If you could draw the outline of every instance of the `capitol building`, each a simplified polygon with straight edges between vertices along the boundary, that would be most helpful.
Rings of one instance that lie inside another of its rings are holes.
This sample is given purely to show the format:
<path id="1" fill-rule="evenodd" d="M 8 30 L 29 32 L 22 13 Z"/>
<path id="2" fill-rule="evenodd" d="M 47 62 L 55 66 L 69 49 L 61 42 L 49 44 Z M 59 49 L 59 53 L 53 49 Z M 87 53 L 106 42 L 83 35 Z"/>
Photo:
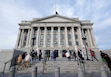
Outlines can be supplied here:
<path id="1" fill-rule="evenodd" d="M 24 20 L 19 23 L 19 30 L 15 47 L 15 49 L 19 49 L 28 51 L 33 50 L 31 49 L 37 50 L 37 49 L 46 51 L 50 53 L 54 50 L 56 51 L 59 56 L 63 56 L 62 53 L 63 53 L 65 49 L 70 49 L 71 51 L 76 49 L 78 48 L 83 50 L 85 54 L 85 48 L 87 48 L 87 50 L 90 48 L 97 50 L 99 50 L 97 46 L 95 38 L 93 32 L 93 23 L 89 20 L 79 20 L 79 18 L 71 18 L 59 15 L 60 14 L 56 14 L 42 18 L 34 18 L 30 21 Z"/>

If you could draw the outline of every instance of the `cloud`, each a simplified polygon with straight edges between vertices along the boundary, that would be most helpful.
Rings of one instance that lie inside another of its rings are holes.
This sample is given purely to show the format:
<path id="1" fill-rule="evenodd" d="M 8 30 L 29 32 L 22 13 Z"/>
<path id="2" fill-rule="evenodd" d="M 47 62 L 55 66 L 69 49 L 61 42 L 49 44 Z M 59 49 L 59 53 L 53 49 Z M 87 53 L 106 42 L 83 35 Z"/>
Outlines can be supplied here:
<path id="1" fill-rule="evenodd" d="M 33 0 L 35 1 L 29 0 L 1 0 L 0 3 L 0 24 L 1 22 L 0 29 L 0 36 L 1 34 L 0 41 L 0 49 L 5 48 L 13 48 L 15 44 L 18 32 L 19 27 L 18 24 L 22 20 L 31 20 L 32 18 L 48 16 L 49 15 L 55 14 L 55 6 L 56 4 L 56 9 L 59 14 L 67 17 L 71 17 L 72 18 L 77 17 L 81 20 L 90 20 L 94 23 L 93 28 L 94 33 L 96 38 L 97 43 L 99 47 L 104 49 L 111 48 L 111 39 L 110 41 L 111 35 L 110 37 L 111 31 L 111 26 L 110 20 L 111 22 L 111 15 L 110 17 L 111 12 L 109 8 L 111 7 L 110 2 L 110 0 L 104 1 L 106 0 L 59 0 L 53 1 L 51 0 L 44 2 L 44 0 Z M 101 39 L 104 38 L 108 40 L 103 40 Z"/>
<path id="2" fill-rule="evenodd" d="M 51 8 L 51 12 L 53 12 L 57 11 L 60 15 L 68 17 L 73 17 L 74 15 L 74 7 L 73 9 L 70 5 L 66 4 L 57 4 L 52 7 L 54 8 Z"/>
<path id="3" fill-rule="evenodd" d="M 15 43 L 18 33 L 19 26 L 18 25 L 19 22 L 24 19 L 25 20 L 30 20 L 35 17 L 40 17 L 41 15 L 38 11 L 32 8 L 28 8 L 21 4 L 19 4 L 12 2 L 3 2 L 1 3 L 0 4 L 0 10 L 1 8 L 0 13 L 0 18 L 1 16 L 0 20 L 1 18 L 0 23 L 1 23 L 0 34 L 1 35 L 0 42 L 0 49 L 5 48 L 9 48 L 7 49 L 14 48 Z"/>

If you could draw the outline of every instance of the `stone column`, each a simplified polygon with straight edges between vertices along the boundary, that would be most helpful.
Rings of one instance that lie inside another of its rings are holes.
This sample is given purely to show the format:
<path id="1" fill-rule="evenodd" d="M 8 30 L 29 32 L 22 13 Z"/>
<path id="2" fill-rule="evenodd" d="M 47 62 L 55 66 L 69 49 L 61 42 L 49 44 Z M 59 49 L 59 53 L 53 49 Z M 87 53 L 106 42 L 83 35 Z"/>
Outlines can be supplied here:
<path id="1" fill-rule="evenodd" d="M 94 45 L 94 47 L 97 47 L 96 41 L 92 30 L 91 28 L 90 32 L 92 39 L 92 41 Z"/>
<path id="2" fill-rule="evenodd" d="M 19 32 L 17 38 L 15 48 L 18 48 L 20 40 L 21 30 L 19 27 Z"/>
<path id="3" fill-rule="evenodd" d="M 92 40 L 90 34 L 89 29 L 87 29 L 89 41 L 91 48 L 92 46 Z"/>
<path id="4" fill-rule="evenodd" d="M 84 47 L 82 39 L 82 36 L 80 27 L 78 27 L 79 36 L 79 40 L 81 47 Z"/>
<path id="5" fill-rule="evenodd" d="M 19 47 L 20 49 L 22 47 L 23 37 L 24 28 L 23 30 L 22 28 L 22 33 L 21 34 Z"/>
<path id="6" fill-rule="evenodd" d="M 65 27 L 65 39 L 66 47 L 69 47 L 68 42 L 68 38 L 67 31 L 67 27 Z"/>
<path id="7" fill-rule="evenodd" d="M 30 29 L 28 29 L 27 39 L 26 43 L 26 47 L 28 47 L 29 41 L 30 33 Z"/>
<path id="8" fill-rule="evenodd" d="M 73 29 L 71 29 L 72 31 L 71 35 L 72 33 L 72 42 L 73 48 L 76 44 L 75 43 L 75 36 L 74 27 L 70 27 Z"/>
<path id="9" fill-rule="evenodd" d="M 45 28 L 44 31 L 45 29 L 44 34 L 44 42 L 43 46 L 46 47 L 46 38 L 47 30 L 46 29 L 48 28 L 44 27 Z"/>
<path id="10" fill-rule="evenodd" d="M 53 29 L 55 28 L 51 27 L 51 47 L 53 47 Z"/>
<path id="11" fill-rule="evenodd" d="M 40 27 L 38 27 L 36 39 L 36 47 L 38 47 L 39 41 L 40 31 Z"/>
<path id="12" fill-rule="evenodd" d="M 32 41 L 33 32 L 33 28 L 31 28 L 31 30 L 29 40 L 29 45 L 27 46 L 31 47 Z"/>
<path id="13" fill-rule="evenodd" d="M 58 27 L 58 47 L 61 47 L 61 42 L 60 31 L 60 27 Z"/>

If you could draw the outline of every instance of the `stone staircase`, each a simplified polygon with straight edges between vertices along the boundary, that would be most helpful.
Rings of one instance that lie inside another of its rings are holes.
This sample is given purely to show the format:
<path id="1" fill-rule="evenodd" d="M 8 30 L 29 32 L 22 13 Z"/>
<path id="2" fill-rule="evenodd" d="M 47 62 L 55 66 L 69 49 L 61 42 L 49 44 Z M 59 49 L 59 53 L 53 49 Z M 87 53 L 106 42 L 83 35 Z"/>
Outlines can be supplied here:
<path id="1" fill-rule="evenodd" d="M 61 73 L 68 72 L 72 72 L 72 73 L 76 72 L 77 74 L 78 70 L 78 67 L 80 67 L 77 62 L 78 61 L 72 61 L 74 60 L 70 61 L 47 61 L 46 64 L 45 68 L 45 72 L 54 72 L 55 68 L 56 67 L 60 67 L 60 71 Z M 85 71 L 89 73 L 92 72 L 100 72 L 100 68 L 102 64 L 102 62 L 90 61 L 86 61 L 84 65 L 85 65 Z M 38 72 L 42 72 L 43 70 L 43 63 L 41 62 L 37 63 L 36 65 L 38 68 Z"/>
<path id="2" fill-rule="evenodd" d="M 78 67 L 80 67 L 77 62 L 78 61 L 74 61 L 73 59 L 70 61 L 67 60 L 67 58 L 57 58 L 57 60 L 55 61 L 51 60 L 47 61 L 45 65 L 45 69 L 43 71 L 43 61 L 40 61 L 36 60 L 38 61 L 33 61 L 31 66 L 30 68 L 19 71 L 16 71 L 16 76 L 14 77 L 31 77 L 32 67 L 33 67 L 37 66 L 38 68 L 37 73 L 38 71 L 38 77 L 54 77 L 55 67 L 60 67 L 60 73 L 61 77 L 69 77 L 67 76 L 74 77 L 78 77 Z M 85 64 L 85 77 L 101 77 L 100 70 L 100 69 L 103 64 L 101 61 L 97 62 L 98 61 L 86 61 Z M 105 66 L 109 77 L 111 76 L 111 74 L 108 68 L 106 67 L 108 66 Z"/>

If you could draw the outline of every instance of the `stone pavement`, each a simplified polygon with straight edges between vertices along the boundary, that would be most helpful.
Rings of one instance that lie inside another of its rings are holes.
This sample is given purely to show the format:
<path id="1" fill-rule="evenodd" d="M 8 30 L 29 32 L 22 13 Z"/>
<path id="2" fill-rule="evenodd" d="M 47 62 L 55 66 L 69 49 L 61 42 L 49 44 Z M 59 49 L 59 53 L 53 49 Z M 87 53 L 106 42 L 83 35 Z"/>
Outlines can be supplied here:
<path id="1" fill-rule="evenodd" d="M 50 60 L 46 62 L 45 70 L 44 71 L 44 75 L 43 72 L 43 65 L 42 61 L 38 61 L 38 60 L 32 62 L 32 66 L 29 68 L 24 70 L 18 71 L 16 71 L 15 76 L 16 77 L 31 77 L 32 67 L 37 66 L 38 68 L 38 76 L 36 77 L 54 77 L 55 68 L 56 66 L 60 67 L 60 77 L 70 77 L 68 76 L 73 77 L 77 77 L 78 75 L 78 67 L 79 67 L 76 60 L 75 62 L 73 59 L 70 61 L 67 60 L 67 58 L 57 58 L 57 59 L 56 61 Z M 85 66 L 85 70 L 86 74 L 85 72 L 85 77 L 101 77 L 100 70 L 100 68 L 102 64 L 102 62 L 98 61 L 100 62 L 94 61 L 86 61 Z M 0 77 L 7 77 L 8 76 L 8 72 L 10 71 L 6 71 L 4 76 L 2 75 L 4 74 L 0 73 Z M 109 77 L 111 76 L 111 72 L 110 74 L 108 68 L 107 71 Z"/>

